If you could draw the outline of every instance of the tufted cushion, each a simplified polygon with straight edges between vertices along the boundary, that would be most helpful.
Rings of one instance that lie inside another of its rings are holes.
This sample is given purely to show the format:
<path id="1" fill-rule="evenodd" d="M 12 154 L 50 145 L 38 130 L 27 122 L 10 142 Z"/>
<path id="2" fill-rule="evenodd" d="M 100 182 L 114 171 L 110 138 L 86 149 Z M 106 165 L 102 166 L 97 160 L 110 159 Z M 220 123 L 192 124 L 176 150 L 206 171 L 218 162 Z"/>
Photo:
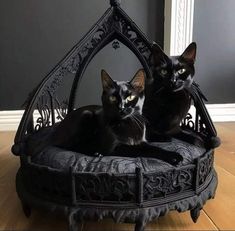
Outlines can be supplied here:
<path id="1" fill-rule="evenodd" d="M 116 173 L 134 173 L 136 168 L 139 167 L 143 169 L 143 171 L 159 171 L 166 170 L 173 167 L 171 165 L 163 161 L 157 159 L 151 158 L 146 158 L 142 157 L 136 158 L 112 156 L 89 156 L 79 153 L 74 152 L 60 148 L 52 146 L 48 146 L 41 150 L 41 148 L 50 139 L 50 135 L 53 131 L 53 128 L 44 128 L 38 132 L 28 138 L 28 151 L 32 156 L 32 160 L 34 163 L 68 171 L 70 166 L 74 166 L 76 171 L 83 172 L 107 172 L 115 174 Z M 180 153 L 184 159 L 182 165 L 193 163 L 193 160 L 201 155 L 207 151 L 203 147 L 192 145 L 178 139 L 172 139 L 172 142 L 155 142 L 150 144 L 152 145 L 163 148 L 163 149 Z"/>

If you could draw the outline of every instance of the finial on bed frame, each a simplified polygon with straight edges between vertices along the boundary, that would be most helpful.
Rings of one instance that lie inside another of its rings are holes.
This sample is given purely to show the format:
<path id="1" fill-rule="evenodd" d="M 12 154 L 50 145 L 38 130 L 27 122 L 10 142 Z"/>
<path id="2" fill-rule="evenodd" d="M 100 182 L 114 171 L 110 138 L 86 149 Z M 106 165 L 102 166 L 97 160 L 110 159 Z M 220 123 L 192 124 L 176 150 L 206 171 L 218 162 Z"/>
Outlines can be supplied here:
<path id="1" fill-rule="evenodd" d="M 110 0 L 110 5 L 114 7 L 116 7 L 120 5 L 121 4 L 121 0 Z"/>

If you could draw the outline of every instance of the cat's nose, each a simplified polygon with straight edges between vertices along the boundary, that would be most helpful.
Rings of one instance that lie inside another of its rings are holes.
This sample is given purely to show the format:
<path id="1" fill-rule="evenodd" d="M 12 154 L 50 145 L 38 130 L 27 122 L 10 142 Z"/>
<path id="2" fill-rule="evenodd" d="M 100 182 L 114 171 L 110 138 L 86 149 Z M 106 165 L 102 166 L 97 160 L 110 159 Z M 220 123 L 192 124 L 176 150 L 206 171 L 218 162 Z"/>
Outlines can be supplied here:
<path id="1" fill-rule="evenodd" d="M 120 107 L 119 110 L 121 112 L 122 112 L 126 109 L 124 107 Z"/>
<path id="2" fill-rule="evenodd" d="M 171 81 L 171 85 L 175 85 L 177 81 L 176 78 L 172 78 Z"/>
<path id="3" fill-rule="evenodd" d="M 124 104 L 120 104 L 119 106 L 119 110 L 122 111 L 125 109 L 125 105 Z"/>
<path id="4" fill-rule="evenodd" d="M 172 83 L 176 83 L 177 80 L 174 76 L 171 80 Z"/>

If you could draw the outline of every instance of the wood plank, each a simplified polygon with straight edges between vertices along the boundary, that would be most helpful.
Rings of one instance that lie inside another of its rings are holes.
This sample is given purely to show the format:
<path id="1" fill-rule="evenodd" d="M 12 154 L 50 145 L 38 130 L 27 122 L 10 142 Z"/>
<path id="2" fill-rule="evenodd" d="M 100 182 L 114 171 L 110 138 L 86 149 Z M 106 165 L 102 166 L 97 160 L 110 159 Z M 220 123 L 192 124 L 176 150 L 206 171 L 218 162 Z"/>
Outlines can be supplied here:
<path id="1" fill-rule="evenodd" d="M 204 208 L 204 210 L 206 213 L 219 229 L 224 230 L 235 230 L 235 218 L 234 220 L 235 214 L 235 176 L 230 173 L 224 169 L 218 166 L 216 168 L 218 174 L 219 180 L 219 184 L 217 190 L 216 196 L 214 200 L 208 201 Z"/>
<path id="2" fill-rule="evenodd" d="M 197 223 L 193 223 L 192 219 L 191 219 L 189 211 L 182 213 L 178 213 L 177 211 L 173 211 L 163 217 L 160 217 L 152 222 L 146 226 L 146 231 L 169 230 L 218 230 L 216 227 L 206 215 L 203 211 L 202 211 L 199 219 Z M 118 224 L 112 229 L 115 231 L 126 231 L 133 230 L 134 226 L 129 224 Z"/>
<path id="3" fill-rule="evenodd" d="M 84 222 L 83 226 L 82 231 L 111 231 L 113 230 L 113 226 L 115 225 L 113 221 L 111 220 L 113 219 L 104 219 L 104 220 L 96 222 Z"/>
<path id="4" fill-rule="evenodd" d="M 215 151 L 215 161 L 217 165 L 225 169 L 229 172 L 235 176 L 235 144 L 234 140 L 235 136 L 235 123 L 217 123 L 216 126 L 219 135 L 222 141 L 222 142 L 221 146 L 217 149 Z"/>
<path id="5" fill-rule="evenodd" d="M 196 224 L 193 222 L 190 216 L 190 212 L 188 211 L 187 211 L 183 213 L 179 213 L 176 211 L 171 211 L 167 216 L 161 217 L 157 220 L 155 224 L 153 224 L 153 228 L 155 228 L 151 230 L 218 230 L 216 226 L 213 223 L 206 215 L 202 210 L 200 216 Z"/>
<path id="6" fill-rule="evenodd" d="M 177 211 L 173 211 L 163 217 L 161 217 L 152 222 L 147 225 L 145 231 L 169 230 L 218 230 L 217 228 L 204 212 L 202 211 L 199 219 L 197 223 L 195 224 L 192 220 L 189 212 L 179 213 Z M 107 221 L 97 222 L 99 223 L 93 222 L 89 222 L 84 224 L 83 231 L 111 231 L 109 230 L 116 231 L 129 231 L 134 230 L 134 224 L 116 224 L 111 220 L 105 220 Z"/>
<path id="7" fill-rule="evenodd" d="M 14 135 L 15 137 L 15 132 L 0 132 L 0 151 L 1 153 L 2 149 L 7 148 L 5 147 L 10 148 L 8 147 L 13 145 Z"/>
<path id="8" fill-rule="evenodd" d="M 230 173 L 235 176 L 235 154 L 231 153 L 230 150 L 225 147 L 224 147 L 215 151 L 215 161 L 216 165 L 225 169 Z"/>

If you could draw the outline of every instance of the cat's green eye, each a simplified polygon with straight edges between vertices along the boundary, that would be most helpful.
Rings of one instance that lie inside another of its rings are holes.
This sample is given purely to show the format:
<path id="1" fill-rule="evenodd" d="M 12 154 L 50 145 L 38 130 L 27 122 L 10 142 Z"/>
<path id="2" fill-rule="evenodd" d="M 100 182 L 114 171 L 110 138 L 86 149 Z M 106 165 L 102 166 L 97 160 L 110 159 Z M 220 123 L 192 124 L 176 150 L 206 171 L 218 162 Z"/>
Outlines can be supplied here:
<path id="1" fill-rule="evenodd" d="M 179 68 L 178 72 L 180 75 L 186 72 L 186 69 L 184 68 L 180 69 Z"/>
<path id="2" fill-rule="evenodd" d="M 110 96 L 109 99 L 111 102 L 114 102 L 118 99 L 114 96 Z"/>
<path id="3" fill-rule="evenodd" d="M 160 75 L 164 75 L 163 76 L 167 74 L 169 72 L 165 69 L 161 69 L 160 73 L 162 74 Z"/>
<path id="4" fill-rule="evenodd" d="M 135 95 L 130 95 L 125 99 L 128 101 L 133 101 L 135 99 Z"/>

